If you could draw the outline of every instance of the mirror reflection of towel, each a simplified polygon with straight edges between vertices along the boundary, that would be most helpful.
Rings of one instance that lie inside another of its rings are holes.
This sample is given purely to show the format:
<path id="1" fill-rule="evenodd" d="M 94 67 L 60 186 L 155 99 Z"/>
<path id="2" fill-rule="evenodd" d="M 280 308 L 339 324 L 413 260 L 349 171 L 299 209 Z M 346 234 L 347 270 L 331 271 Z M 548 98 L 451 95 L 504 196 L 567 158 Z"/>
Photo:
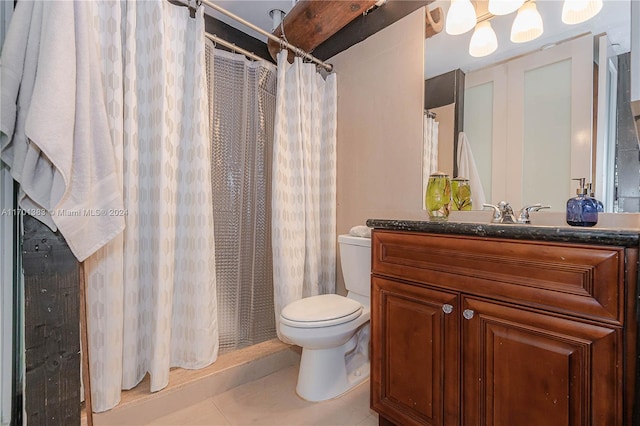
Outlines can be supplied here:
<path id="1" fill-rule="evenodd" d="M 469 179 L 469 183 L 471 188 L 471 195 L 474 210 L 482 210 L 484 202 L 486 204 L 486 199 L 478 171 L 475 162 L 469 141 L 465 133 L 461 131 L 459 134 L 457 150 L 457 163 L 458 177 L 463 177 Z"/>

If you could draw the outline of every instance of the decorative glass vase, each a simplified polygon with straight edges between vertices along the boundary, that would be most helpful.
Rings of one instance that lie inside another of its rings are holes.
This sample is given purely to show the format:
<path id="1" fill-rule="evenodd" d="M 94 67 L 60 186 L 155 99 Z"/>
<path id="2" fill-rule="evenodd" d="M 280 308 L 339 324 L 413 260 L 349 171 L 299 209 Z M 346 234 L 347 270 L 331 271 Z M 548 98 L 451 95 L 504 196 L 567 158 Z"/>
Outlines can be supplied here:
<path id="1" fill-rule="evenodd" d="M 467 211 L 472 210 L 472 205 L 471 190 L 469 180 L 465 178 L 455 178 L 451 180 L 452 201 L 452 205 L 451 209 L 454 210 Z"/>
<path id="2" fill-rule="evenodd" d="M 437 172 L 430 175 L 425 196 L 425 206 L 429 216 L 430 220 L 437 221 L 446 221 L 449 215 L 451 203 L 451 182 L 449 176 L 446 174 L 441 172 Z"/>

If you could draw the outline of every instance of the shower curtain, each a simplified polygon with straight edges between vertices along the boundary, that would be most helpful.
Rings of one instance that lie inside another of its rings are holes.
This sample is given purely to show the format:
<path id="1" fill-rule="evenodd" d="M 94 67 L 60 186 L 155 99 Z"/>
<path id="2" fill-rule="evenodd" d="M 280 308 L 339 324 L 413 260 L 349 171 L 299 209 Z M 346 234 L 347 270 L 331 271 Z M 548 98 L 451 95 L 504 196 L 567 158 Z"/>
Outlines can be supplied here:
<path id="1" fill-rule="evenodd" d="M 86 261 L 88 334 L 93 411 L 100 412 L 114 407 L 120 401 L 120 390 L 132 388 L 149 372 L 152 392 L 167 386 L 170 367 L 201 368 L 213 362 L 217 357 L 218 345 L 214 233 L 211 196 L 210 155 L 204 52 L 204 23 L 202 6 L 193 20 L 187 8 L 173 5 L 165 0 L 133 1 L 105 1 L 91 2 L 94 8 L 94 25 L 98 34 L 98 47 L 102 55 L 101 68 L 111 132 L 125 197 L 125 211 L 112 213 L 125 215 L 126 227 L 125 232 Z"/>
<path id="2" fill-rule="evenodd" d="M 271 246 L 271 208 L 270 204 L 271 184 L 271 159 L 273 140 L 275 109 L 276 67 L 264 61 L 250 62 L 243 56 L 212 48 L 213 44 L 206 40 L 207 74 L 210 93 L 209 102 L 211 137 L 211 170 L 213 194 L 213 207 L 216 241 L 216 263 L 220 351 L 224 352 L 275 338 Z"/>
<path id="3" fill-rule="evenodd" d="M 287 62 L 287 51 L 283 50 L 277 56 L 278 72 L 272 182 L 272 226 L 274 298 L 276 325 L 282 308 L 291 302 L 308 296 L 335 292 L 336 242 L 336 127 L 337 97 L 336 74 L 330 74 L 325 81 L 312 64 L 304 63 L 301 58 L 295 58 L 293 65 Z"/>
<path id="4" fill-rule="evenodd" d="M 430 174 L 436 172 L 438 168 L 438 129 L 439 123 L 425 110 L 424 114 L 423 133 L 423 178 L 422 195 L 425 196 Z M 423 197 L 422 208 L 426 209 L 425 201 Z"/>

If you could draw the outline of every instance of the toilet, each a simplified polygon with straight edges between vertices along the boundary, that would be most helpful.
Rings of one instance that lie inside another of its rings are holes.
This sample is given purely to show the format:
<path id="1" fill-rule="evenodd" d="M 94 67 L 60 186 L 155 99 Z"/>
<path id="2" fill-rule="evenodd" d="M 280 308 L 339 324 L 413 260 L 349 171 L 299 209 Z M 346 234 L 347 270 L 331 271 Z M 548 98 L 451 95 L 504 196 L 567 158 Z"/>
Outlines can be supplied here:
<path id="1" fill-rule="evenodd" d="M 293 302 L 283 308 L 280 317 L 280 334 L 292 343 L 302 347 L 302 353 L 296 391 L 299 396 L 308 401 L 322 401 L 339 396 L 368 378 L 370 369 L 369 357 L 370 283 L 371 257 L 371 239 L 341 234 L 338 238 L 343 275 L 347 292 L 347 297 L 334 294 L 328 294 L 309 297 Z"/>

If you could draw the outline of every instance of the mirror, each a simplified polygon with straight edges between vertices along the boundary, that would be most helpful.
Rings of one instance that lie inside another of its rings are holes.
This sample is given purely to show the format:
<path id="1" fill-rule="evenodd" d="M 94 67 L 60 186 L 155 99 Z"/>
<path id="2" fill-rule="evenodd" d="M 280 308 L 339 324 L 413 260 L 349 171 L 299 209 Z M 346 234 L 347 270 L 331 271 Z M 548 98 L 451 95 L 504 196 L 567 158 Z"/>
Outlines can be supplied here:
<path id="1" fill-rule="evenodd" d="M 584 177 L 594 182 L 596 197 L 604 201 L 608 211 L 614 211 L 612 158 L 616 153 L 611 148 L 616 139 L 615 127 L 616 119 L 616 67 L 618 55 L 630 52 L 630 0 L 606 0 L 600 13 L 587 22 L 569 26 L 561 22 L 562 0 L 547 0 L 535 2 L 544 22 L 544 33 L 537 40 L 516 44 L 509 41 L 511 25 L 517 13 L 492 17 L 490 21 L 498 39 L 498 51 L 481 58 L 472 58 L 467 51 L 473 31 L 453 37 L 444 31 L 425 40 L 425 80 L 431 79 L 457 69 L 463 71 L 466 88 L 463 97 L 462 124 L 455 122 L 467 135 L 481 178 L 487 202 L 509 201 L 515 209 L 538 202 L 551 205 L 553 211 L 564 211 L 566 200 L 575 195 L 576 184 L 571 178 Z M 447 12 L 450 0 L 438 0 L 428 6 L 430 10 L 440 7 Z M 440 146 L 441 158 L 455 158 L 446 143 Z M 474 1 L 479 17 L 487 9 L 487 1 Z M 454 164 L 445 170 L 453 175 Z M 575 118 L 579 109 L 582 118 Z M 476 204 L 473 209 L 483 208 Z"/>

